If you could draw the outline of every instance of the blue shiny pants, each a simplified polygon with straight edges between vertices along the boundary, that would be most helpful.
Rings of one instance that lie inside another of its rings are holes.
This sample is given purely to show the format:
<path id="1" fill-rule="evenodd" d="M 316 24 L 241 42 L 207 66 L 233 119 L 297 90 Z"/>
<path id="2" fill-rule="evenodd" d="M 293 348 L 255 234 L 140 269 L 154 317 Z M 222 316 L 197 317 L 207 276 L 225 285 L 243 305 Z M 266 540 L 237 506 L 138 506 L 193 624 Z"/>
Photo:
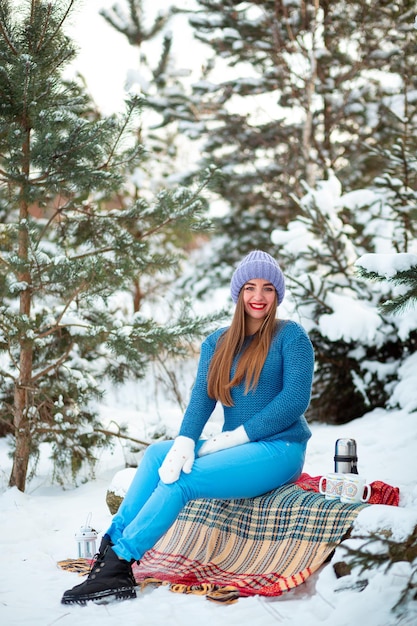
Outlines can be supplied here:
<path id="1" fill-rule="evenodd" d="M 182 473 L 175 483 L 167 485 L 160 481 L 158 471 L 173 441 L 158 442 L 148 447 L 119 509 L 113 518 L 112 523 L 107 532 L 114 544 L 114 549 L 118 556 L 127 560 L 140 560 L 144 553 L 153 547 L 174 522 L 183 508 L 189 501 L 202 498 L 221 499 L 238 499 L 258 496 L 297 479 L 302 471 L 305 456 L 306 444 L 295 443 L 278 440 L 265 442 L 252 442 L 221 451 L 196 459 L 191 474 Z M 196 455 L 202 443 L 196 444 Z"/>

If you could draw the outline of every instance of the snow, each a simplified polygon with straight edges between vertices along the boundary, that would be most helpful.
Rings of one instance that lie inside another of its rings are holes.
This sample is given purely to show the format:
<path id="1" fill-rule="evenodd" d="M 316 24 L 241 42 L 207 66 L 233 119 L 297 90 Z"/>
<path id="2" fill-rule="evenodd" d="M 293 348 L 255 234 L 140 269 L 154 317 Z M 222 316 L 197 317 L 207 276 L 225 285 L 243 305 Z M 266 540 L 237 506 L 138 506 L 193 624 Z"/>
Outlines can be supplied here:
<path id="1" fill-rule="evenodd" d="M 360 472 L 368 482 L 379 480 L 400 488 L 400 507 L 371 505 L 360 513 L 354 525 L 352 536 L 337 548 L 331 562 L 325 564 L 300 587 L 276 598 L 247 597 L 230 606 L 214 605 L 201 596 L 173 594 L 167 587 L 138 591 L 138 599 L 104 606 L 89 605 L 85 607 L 60 605 L 62 592 L 81 581 L 77 575 L 59 569 L 57 561 L 77 557 L 76 533 L 91 513 L 93 527 L 101 534 L 108 528 L 111 518 L 105 499 L 110 484 L 117 494 L 124 494 L 135 471 L 125 466 L 141 459 L 119 439 L 114 448 L 101 451 L 93 480 L 87 478 L 76 487 L 68 484 L 64 488 L 53 484 L 47 447 L 42 449 L 36 477 L 31 479 L 24 494 L 7 486 L 11 466 L 6 439 L 0 439 L 0 522 L 2 530 L 0 581 L 0 622 L 8 626 L 27 624 L 43 626 L 52 624 L 84 626 L 99 621 L 104 626 L 122 623 L 145 623 L 149 625 L 208 626 L 215 621 L 218 626 L 249 625 L 271 626 L 278 623 L 290 626 L 349 626 L 365 618 L 368 626 L 411 626 L 417 624 L 417 606 L 409 602 L 401 616 L 391 610 L 398 601 L 412 573 L 412 565 L 403 561 L 362 572 L 355 567 L 350 575 L 337 578 L 333 566 L 346 557 L 345 546 L 356 547 L 366 540 L 360 537 L 376 531 L 388 533 L 394 541 L 404 541 L 417 524 L 417 457 L 415 450 L 417 434 L 417 352 L 403 359 L 397 373 L 398 380 L 393 389 L 389 406 L 377 409 L 344 425 L 312 424 L 312 437 L 309 443 L 304 471 L 315 477 L 333 470 L 334 445 L 337 438 L 352 437 L 357 441 Z M 127 384 L 121 389 L 108 389 L 106 399 L 100 407 L 101 420 L 107 430 L 126 426 L 130 436 L 147 441 L 164 426 L 168 436 L 175 436 L 181 420 L 181 411 L 151 367 L 147 379 L 137 384 Z M 372 309 L 364 302 L 333 293 L 328 295 L 333 313 L 321 318 L 321 330 L 331 338 L 349 337 L 363 344 L 377 341 L 377 326 Z M 394 255 L 374 255 L 360 260 L 382 274 L 414 265 L 413 258 Z M 195 359 L 179 365 L 176 371 L 182 394 L 188 393 L 195 373 Z M 221 288 L 210 302 L 210 308 L 222 308 L 227 301 L 228 291 Z M 215 412 L 213 421 L 206 427 L 205 435 L 213 434 L 220 426 L 221 416 Z M 297 314 L 288 297 L 279 314 L 290 317 Z M 413 309 L 400 319 L 409 320 L 406 324 L 417 323 L 417 311 Z M 380 363 L 377 374 L 384 376 L 383 369 L 392 366 Z M 302 235 L 294 233 L 297 245 L 301 245 Z M 327 200 L 340 193 L 335 186 Z"/>
<path id="2" fill-rule="evenodd" d="M 144 623 L 148 626 L 196 626 L 210 626 L 215 620 L 216 626 L 272 626 L 278 623 L 290 626 L 348 626 L 365 617 L 369 626 L 410 626 L 416 623 L 417 613 L 409 612 L 400 619 L 389 610 L 396 603 L 410 573 L 410 565 L 405 562 L 396 563 L 386 574 L 383 569 L 366 571 L 368 585 L 360 592 L 362 576 L 356 573 L 337 579 L 332 564 L 344 558 L 343 548 L 339 546 L 331 562 L 326 564 L 300 587 L 278 598 L 253 597 L 240 599 L 235 605 L 217 606 L 200 596 L 174 594 L 166 587 L 138 591 L 137 599 L 103 606 L 89 605 L 85 607 L 60 605 L 63 591 L 82 581 L 77 575 L 58 569 L 57 561 L 78 556 L 75 535 L 91 513 L 93 526 L 100 535 L 109 527 L 111 517 L 105 501 L 107 490 L 112 483 L 118 493 L 123 495 L 135 471 L 124 467 L 129 453 L 119 440 L 113 451 L 102 451 L 96 470 L 96 478 L 76 487 L 68 485 L 64 488 L 53 484 L 46 448 L 42 452 L 37 476 L 29 482 L 26 494 L 6 486 L 11 467 L 4 438 L 0 443 L 0 522 L 2 530 L 0 554 L 0 622 L 6 626 L 89 625 L 96 622 L 103 626 Z M 362 534 L 383 529 L 390 531 L 394 540 L 403 541 L 417 524 L 417 456 L 415 452 L 417 437 L 417 414 L 405 409 L 384 409 L 380 408 L 345 425 L 313 424 L 304 470 L 314 476 L 332 471 L 335 440 L 342 437 L 353 437 L 357 442 L 359 471 L 368 481 L 381 480 L 400 489 L 400 507 L 371 505 L 360 513 L 354 526 L 354 534 Z M 126 424 L 133 436 L 144 438 L 158 425 L 160 415 L 164 416 L 168 432 L 174 434 L 181 420 L 181 412 L 166 398 L 156 397 L 149 380 L 116 391 L 109 390 L 106 402 L 101 408 L 102 421 L 107 427 L 115 422 Z M 412 398 L 416 409 L 416 354 L 405 368 L 401 387 L 396 387 L 397 395 L 402 395 L 404 406 Z M 209 429 L 219 428 L 218 415 Z M 192 363 L 187 369 L 190 382 L 193 370 Z M 348 539 L 351 544 L 359 539 Z"/>
<path id="3" fill-rule="evenodd" d="M 383 568 L 359 572 L 337 579 L 332 565 L 344 557 L 343 543 L 337 548 L 334 558 L 297 589 L 277 598 L 250 597 L 229 606 L 214 605 L 200 596 L 173 594 L 165 587 L 140 591 L 136 600 L 101 606 L 63 606 L 60 602 L 63 591 L 82 581 L 77 575 L 63 571 L 56 566 L 59 560 L 77 557 L 76 533 L 91 513 L 93 525 L 101 535 L 109 526 L 111 517 L 105 501 L 107 489 L 111 484 L 117 493 L 123 494 L 134 472 L 124 466 L 136 457 L 119 440 L 113 449 L 100 452 L 94 479 L 85 479 L 79 486 L 53 484 L 48 448 L 42 448 L 36 476 L 28 482 L 26 494 L 7 486 L 11 468 L 6 439 L 0 439 L 0 623 L 6 626 L 29 624 L 33 626 L 83 626 L 98 623 L 102 626 L 145 624 L 149 626 L 208 626 L 215 622 L 217 626 L 273 626 L 280 623 L 289 626 L 350 626 L 365 618 L 367 626 L 411 626 L 417 624 L 417 606 L 408 604 L 407 613 L 399 617 L 390 610 L 398 600 L 410 575 L 410 564 L 397 562 L 387 571 Z M 314 476 L 333 470 L 334 443 L 340 437 L 353 437 L 358 444 L 359 471 L 369 481 L 380 480 L 400 488 L 400 507 L 372 505 L 361 511 L 354 525 L 353 535 L 345 545 L 360 545 L 358 536 L 379 530 L 386 530 L 394 541 L 404 541 L 417 523 L 417 352 L 404 360 L 398 372 L 399 382 L 393 390 L 389 407 L 377 409 L 346 425 L 311 424 L 313 435 L 309 443 L 304 471 Z M 112 6 L 114 0 L 91 0 L 84 3 L 81 21 L 73 20 L 81 48 L 76 66 L 83 68 L 89 87 L 105 112 L 121 109 L 125 94 L 126 81 L 137 66 L 137 51 L 129 47 L 122 37 L 96 16 L 99 8 Z M 127 385 L 121 390 L 110 390 L 100 409 L 103 426 L 126 425 L 131 436 L 146 439 L 160 428 L 161 416 L 169 434 L 174 436 L 181 419 L 181 412 L 149 372 L 149 377 L 141 383 Z M 365 303 L 331 294 L 333 314 L 321 317 L 322 330 L 333 340 L 341 337 L 373 342 L 377 328 L 375 313 Z M 362 256 L 356 263 L 387 277 L 416 265 L 416 255 L 375 255 Z M 332 214 L 332 206 L 340 201 L 341 189 L 336 178 L 315 191 L 314 198 L 324 211 Z M 306 231 L 300 225 L 286 232 L 275 232 L 276 244 L 291 243 L 294 251 L 306 245 Z M 344 206 L 356 207 L 381 202 L 377 193 L 361 191 L 343 195 Z M 194 370 L 190 363 L 184 387 L 190 386 Z M 369 581 L 366 587 L 355 586 L 364 578 Z M 216 416 L 210 429 L 219 428 Z M 91 24 L 94 20 L 95 37 L 91 37 Z M 341 224 L 337 221 L 333 225 L 337 231 Z"/>
<path id="4" fill-rule="evenodd" d="M 320 332 L 325 335 L 332 341 L 343 339 L 348 342 L 355 341 L 365 338 L 367 344 L 372 343 L 378 335 L 380 324 L 380 318 L 375 308 L 368 305 L 365 301 L 355 300 L 349 297 L 333 293 L 327 293 L 326 303 L 332 308 L 333 312 L 329 314 L 324 314 L 320 317 L 319 326 Z"/>
<path id="5" fill-rule="evenodd" d="M 383 254 L 369 253 L 363 255 L 356 261 L 355 265 L 360 266 L 369 272 L 373 272 L 386 278 L 392 278 L 398 272 L 404 272 L 408 271 L 412 268 L 417 266 L 417 255 L 409 253 L 399 253 Z"/>
<path id="6" fill-rule="evenodd" d="M 390 402 L 391 406 L 400 406 L 411 412 L 417 410 L 417 386 L 415 385 L 417 368 L 417 351 L 405 359 L 400 367 L 398 373 L 400 378 L 400 382 L 396 386 L 391 397 Z"/>

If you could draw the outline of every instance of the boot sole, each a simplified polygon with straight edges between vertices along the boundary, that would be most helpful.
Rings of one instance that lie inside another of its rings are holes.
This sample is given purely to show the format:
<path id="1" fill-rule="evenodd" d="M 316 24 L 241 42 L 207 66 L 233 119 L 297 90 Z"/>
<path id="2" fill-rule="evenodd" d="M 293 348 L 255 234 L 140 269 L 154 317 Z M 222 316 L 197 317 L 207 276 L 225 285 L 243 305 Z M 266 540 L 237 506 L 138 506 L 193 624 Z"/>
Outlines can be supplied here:
<path id="1" fill-rule="evenodd" d="M 137 597 L 135 589 L 128 587 L 124 588 L 121 588 L 76 596 L 64 596 L 61 601 L 62 604 L 76 604 L 85 606 L 89 600 L 97 604 L 107 604 L 116 601 L 128 599 L 133 599 Z"/>

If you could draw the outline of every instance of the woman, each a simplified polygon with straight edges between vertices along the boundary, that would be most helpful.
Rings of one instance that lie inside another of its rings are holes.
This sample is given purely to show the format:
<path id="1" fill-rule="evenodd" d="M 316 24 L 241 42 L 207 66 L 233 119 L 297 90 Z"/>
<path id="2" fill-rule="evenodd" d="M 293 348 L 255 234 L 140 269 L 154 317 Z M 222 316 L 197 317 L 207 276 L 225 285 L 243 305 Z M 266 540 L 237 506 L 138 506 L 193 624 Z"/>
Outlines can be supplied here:
<path id="1" fill-rule="evenodd" d="M 292 321 L 276 320 L 276 308 L 284 300 L 285 280 L 279 265 L 268 253 L 257 250 L 247 255 L 236 268 L 231 281 L 231 293 L 236 309 L 231 325 L 213 333 L 203 342 L 196 379 L 179 433 L 175 440 L 156 443 L 148 448 L 122 503 L 101 543 L 97 559 L 86 581 L 63 594 L 62 603 L 84 603 L 88 600 L 104 601 L 136 597 L 135 584 L 131 566 L 143 556 L 171 526 L 188 501 L 201 498 L 233 499 L 254 497 L 296 480 L 302 472 L 307 442 L 311 434 L 304 416 L 310 400 L 314 360 L 312 345 L 306 333 L 300 325 Z M 221 433 L 205 441 L 198 439 L 218 400 L 224 407 L 224 425 Z"/>

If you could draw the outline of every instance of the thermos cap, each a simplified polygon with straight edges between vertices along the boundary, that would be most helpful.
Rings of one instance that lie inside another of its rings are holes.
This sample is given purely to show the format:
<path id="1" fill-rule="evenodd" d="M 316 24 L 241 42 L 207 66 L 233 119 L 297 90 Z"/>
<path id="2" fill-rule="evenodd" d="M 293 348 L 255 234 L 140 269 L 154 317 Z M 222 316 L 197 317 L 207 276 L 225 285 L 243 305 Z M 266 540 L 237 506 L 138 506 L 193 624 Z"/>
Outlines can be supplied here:
<path id="1" fill-rule="evenodd" d="M 347 455 L 356 454 L 356 443 L 355 439 L 349 438 L 341 438 L 336 440 L 335 449 L 336 454 L 342 454 Z"/>
<path id="2" fill-rule="evenodd" d="M 357 466 L 357 452 L 356 441 L 351 438 L 341 438 L 336 440 L 335 449 L 334 464 L 335 472 L 342 473 L 358 473 Z"/>

